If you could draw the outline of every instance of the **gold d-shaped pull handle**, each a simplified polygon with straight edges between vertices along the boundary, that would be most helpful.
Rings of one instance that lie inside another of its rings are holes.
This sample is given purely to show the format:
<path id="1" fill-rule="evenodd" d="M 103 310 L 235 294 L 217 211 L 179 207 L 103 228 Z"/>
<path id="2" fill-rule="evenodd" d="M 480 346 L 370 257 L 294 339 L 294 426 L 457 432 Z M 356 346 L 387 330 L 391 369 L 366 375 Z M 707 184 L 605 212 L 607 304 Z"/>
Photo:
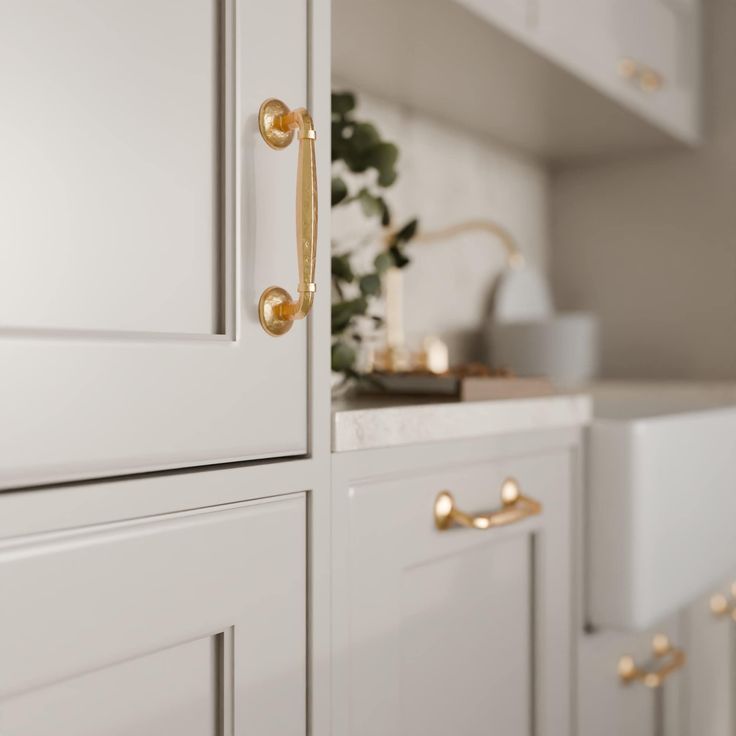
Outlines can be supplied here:
<path id="1" fill-rule="evenodd" d="M 485 529 L 509 525 L 534 515 L 540 514 L 543 506 L 537 501 L 523 495 L 516 480 L 508 477 L 501 486 L 501 495 L 502 507 L 498 510 L 484 514 L 474 515 L 467 514 L 456 507 L 454 498 L 449 491 L 441 491 L 436 498 L 434 508 L 435 525 L 440 530 L 447 530 L 454 524 L 468 528 Z"/>
<path id="2" fill-rule="evenodd" d="M 625 655 L 620 658 L 618 664 L 618 672 L 619 678 L 624 685 L 639 681 L 649 688 L 654 689 L 661 687 L 669 676 L 683 667 L 686 661 L 686 656 L 683 650 L 673 646 L 666 635 L 659 633 L 654 636 L 652 643 L 652 653 L 655 660 L 659 662 L 665 662 L 659 668 L 651 670 L 637 665 L 634 659 L 629 655 Z"/>
<path id="3" fill-rule="evenodd" d="M 295 320 L 305 318 L 311 309 L 316 288 L 315 273 L 318 210 L 315 153 L 316 134 L 310 113 L 303 107 L 292 111 L 280 100 L 268 99 L 261 106 L 259 113 L 259 127 L 261 135 L 269 146 L 275 149 L 285 149 L 292 141 L 296 130 L 299 141 L 296 200 L 296 224 L 297 258 L 299 272 L 298 299 L 293 300 L 289 293 L 281 287 L 273 286 L 264 291 L 259 300 L 259 319 L 264 330 L 275 337 L 287 333 Z"/>

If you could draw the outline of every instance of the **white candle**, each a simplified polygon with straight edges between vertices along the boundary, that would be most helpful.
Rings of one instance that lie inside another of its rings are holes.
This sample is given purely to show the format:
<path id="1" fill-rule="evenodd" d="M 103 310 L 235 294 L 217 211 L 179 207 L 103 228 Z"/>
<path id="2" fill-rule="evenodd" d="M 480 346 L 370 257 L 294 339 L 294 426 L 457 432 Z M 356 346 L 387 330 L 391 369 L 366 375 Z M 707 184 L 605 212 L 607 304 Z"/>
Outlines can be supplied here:
<path id="1" fill-rule="evenodd" d="M 386 338 L 388 346 L 392 348 L 404 347 L 403 312 L 403 274 L 399 268 L 390 268 L 385 273 L 383 279 L 383 288 L 385 299 Z"/>

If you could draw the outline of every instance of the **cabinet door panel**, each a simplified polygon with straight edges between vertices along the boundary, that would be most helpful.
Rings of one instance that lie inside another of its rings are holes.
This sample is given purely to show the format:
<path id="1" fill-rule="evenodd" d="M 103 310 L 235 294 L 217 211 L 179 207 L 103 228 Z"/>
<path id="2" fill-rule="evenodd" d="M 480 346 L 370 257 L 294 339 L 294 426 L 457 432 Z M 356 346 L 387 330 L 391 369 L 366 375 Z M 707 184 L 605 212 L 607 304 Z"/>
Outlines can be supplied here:
<path id="1" fill-rule="evenodd" d="M 689 658 L 685 676 L 688 694 L 687 725 L 689 736 L 733 736 L 736 729 L 736 709 L 734 705 L 736 698 L 736 624 L 728 612 L 716 617 L 710 607 L 711 595 L 723 595 L 731 609 L 736 603 L 731 594 L 735 576 L 712 588 L 711 594 L 694 601 L 683 613 L 683 623 L 686 633 Z"/>
<path id="2" fill-rule="evenodd" d="M 683 672 L 677 672 L 669 676 L 661 688 L 651 689 L 640 682 L 622 684 L 617 671 L 619 659 L 626 654 L 632 656 L 638 665 L 657 668 L 660 664 L 652 661 L 651 648 L 653 636 L 659 632 L 666 634 L 674 645 L 682 646 L 683 634 L 676 617 L 663 621 L 658 629 L 639 633 L 604 631 L 581 635 L 578 646 L 578 727 L 580 736 L 677 736 L 686 733 L 682 730 L 681 703 Z"/>
<path id="3" fill-rule="evenodd" d="M 389 736 L 511 733 L 568 734 L 570 729 L 570 497 L 570 460 L 565 454 L 474 463 L 460 467 L 437 467 L 431 460 L 421 472 L 399 473 L 335 488 L 335 522 L 346 526 L 344 562 L 335 578 L 335 586 L 345 586 L 345 598 L 335 606 L 336 630 L 346 632 L 336 637 L 336 702 L 347 702 L 345 724 L 337 723 L 342 732 L 355 736 L 379 733 Z M 525 493 L 543 503 L 543 513 L 506 527 L 485 530 L 458 528 L 440 531 L 433 524 L 433 505 L 439 490 L 451 489 L 459 507 L 470 512 L 488 511 L 499 506 L 499 490 L 505 477 L 514 476 Z"/>
<path id="4" fill-rule="evenodd" d="M 286 0 L 277 7 L 238 0 L 152 0 L 144 4 L 115 0 L 9 0 L 0 4 L 0 80 L 5 112 L 0 120 L 0 359 L 3 368 L 0 488 L 217 462 L 301 454 L 307 451 L 307 334 L 303 322 L 279 340 L 268 336 L 259 325 L 257 306 L 261 291 L 273 283 L 295 287 L 294 224 L 297 145 L 279 153 L 268 148 L 258 133 L 257 114 L 261 101 L 277 95 L 293 108 L 307 104 L 307 0 Z"/>
<path id="5" fill-rule="evenodd" d="M 306 641 L 305 501 L 302 494 L 279 500 L 238 504 L 219 510 L 204 510 L 3 542 L 0 548 L 0 587 L 4 595 L 0 618 L 0 730 L 6 736 L 65 734 L 184 733 L 300 735 L 305 733 Z"/>

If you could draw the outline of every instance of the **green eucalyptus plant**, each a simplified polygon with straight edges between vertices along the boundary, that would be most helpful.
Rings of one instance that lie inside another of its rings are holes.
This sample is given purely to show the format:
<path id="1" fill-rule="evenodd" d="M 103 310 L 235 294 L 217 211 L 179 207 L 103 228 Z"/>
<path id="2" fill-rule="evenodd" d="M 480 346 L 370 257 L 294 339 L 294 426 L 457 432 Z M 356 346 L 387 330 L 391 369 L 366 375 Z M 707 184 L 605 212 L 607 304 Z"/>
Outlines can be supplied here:
<path id="1" fill-rule="evenodd" d="M 356 271 L 353 257 L 357 251 L 333 242 L 331 264 L 333 299 L 331 319 L 332 338 L 331 359 L 332 370 L 344 375 L 346 379 L 360 377 L 356 365 L 358 350 L 367 330 L 380 328 L 384 321 L 371 310 L 381 293 L 381 275 L 391 267 L 404 268 L 409 264 L 404 248 L 417 232 L 418 221 L 414 218 L 395 230 L 391 211 L 384 196 L 385 192 L 397 179 L 396 165 L 399 155 L 397 145 L 382 139 L 374 124 L 354 118 L 356 103 L 355 94 L 348 92 L 334 92 L 332 96 L 332 173 L 331 203 L 333 208 L 357 202 L 366 218 L 381 225 L 385 232 L 384 245 L 373 261 L 372 268 Z"/>

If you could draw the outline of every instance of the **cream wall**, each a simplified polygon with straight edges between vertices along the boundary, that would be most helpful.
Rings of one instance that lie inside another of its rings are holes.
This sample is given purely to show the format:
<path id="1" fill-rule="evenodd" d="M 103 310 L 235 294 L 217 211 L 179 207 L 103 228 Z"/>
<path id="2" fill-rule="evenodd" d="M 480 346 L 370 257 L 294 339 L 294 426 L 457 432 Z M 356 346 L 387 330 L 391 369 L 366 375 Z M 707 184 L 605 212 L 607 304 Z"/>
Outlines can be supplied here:
<path id="1" fill-rule="evenodd" d="M 706 144 L 698 150 L 672 152 L 554 173 L 551 187 L 552 239 L 550 266 L 558 304 L 564 308 L 592 309 L 602 317 L 603 375 L 616 377 L 679 378 L 736 378 L 736 80 L 736 4 L 731 0 L 705 0 Z"/>
<path id="2" fill-rule="evenodd" d="M 360 118 L 374 122 L 384 137 L 400 147 L 399 180 L 387 193 L 398 223 L 417 215 L 424 229 L 438 228 L 470 218 L 486 217 L 499 221 L 514 234 L 529 262 L 544 268 L 547 262 L 548 210 L 548 174 L 540 163 L 492 140 L 468 133 L 376 97 L 353 90 L 358 93 Z M 450 343 L 453 361 L 483 357 L 479 338 L 488 308 L 489 295 L 495 278 L 504 266 L 504 252 L 488 235 L 467 234 L 448 243 L 416 245 L 408 250 L 413 263 L 405 270 L 405 321 L 408 341 L 415 344 L 426 334 L 441 334 Z M 356 205 L 333 210 L 332 234 L 336 242 L 355 242 L 366 230 L 366 221 Z M 337 82 L 333 86 L 337 90 L 350 88 Z"/>

